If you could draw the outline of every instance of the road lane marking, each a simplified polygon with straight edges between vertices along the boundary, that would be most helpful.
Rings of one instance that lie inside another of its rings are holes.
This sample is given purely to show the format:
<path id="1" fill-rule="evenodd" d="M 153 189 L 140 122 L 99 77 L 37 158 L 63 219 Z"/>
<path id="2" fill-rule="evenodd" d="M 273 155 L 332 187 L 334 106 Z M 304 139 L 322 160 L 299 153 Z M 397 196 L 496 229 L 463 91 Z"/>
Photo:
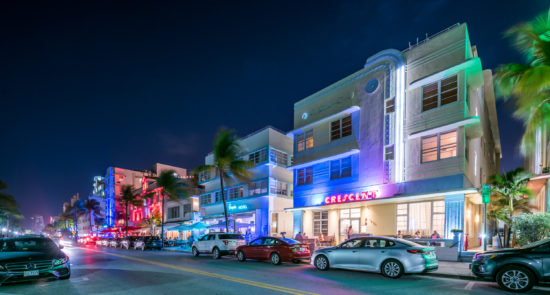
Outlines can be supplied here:
<path id="1" fill-rule="evenodd" d="M 220 274 L 182 267 L 164 263 L 140 258 L 128 256 L 107 252 L 90 249 L 88 247 L 88 250 L 122 258 L 155 265 L 187 272 L 221 279 L 238 283 L 254 286 L 261 288 L 268 289 L 285 293 L 297 295 L 318 295 L 318 293 L 309 292 L 270 284 L 254 281 L 244 279 Z"/>
<path id="2" fill-rule="evenodd" d="M 474 286 L 475 282 L 470 282 L 463 288 L 466 290 L 472 290 L 473 286 Z"/>

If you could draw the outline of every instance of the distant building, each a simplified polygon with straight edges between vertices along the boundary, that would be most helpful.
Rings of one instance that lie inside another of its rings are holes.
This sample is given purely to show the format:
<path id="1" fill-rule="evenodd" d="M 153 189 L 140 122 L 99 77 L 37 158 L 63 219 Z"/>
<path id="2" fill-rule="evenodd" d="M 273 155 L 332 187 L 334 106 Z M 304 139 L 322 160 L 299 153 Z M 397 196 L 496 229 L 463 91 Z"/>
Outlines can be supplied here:
<path id="1" fill-rule="evenodd" d="M 533 174 L 533 176 L 529 182 L 528 187 L 532 190 L 535 195 L 535 197 L 532 204 L 534 212 L 550 212 L 550 159 L 549 155 L 550 145 L 550 140 L 545 132 L 540 128 L 536 131 L 535 146 L 534 150 L 525 156 L 525 170 Z"/>
<path id="2" fill-rule="evenodd" d="M 271 127 L 267 127 L 240 139 L 239 143 L 244 150 L 243 158 L 255 164 L 250 170 L 252 177 L 250 183 L 243 183 L 234 178 L 224 178 L 225 197 L 227 202 L 227 209 L 230 220 L 230 231 L 237 231 L 244 234 L 248 232 L 255 236 L 277 235 L 284 232 L 292 236 L 292 214 L 283 210 L 292 207 L 292 172 L 286 169 L 291 164 L 292 154 L 292 140 L 283 133 Z M 220 177 L 213 171 L 205 171 L 199 175 L 200 184 L 204 185 L 205 191 L 199 198 L 200 210 L 202 221 L 210 225 L 210 230 L 219 231 L 225 231 L 225 224 L 223 204 L 221 197 Z M 212 165 L 215 157 L 210 153 L 205 158 L 205 164 Z"/>
<path id="3" fill-rule="evenodd" d="M 34 233 L 39 234 L 41 233 L 45 226 L 44 219 L 42 215 L 34 215 L 30 217 L 31 224 L 31 228 Z"/>

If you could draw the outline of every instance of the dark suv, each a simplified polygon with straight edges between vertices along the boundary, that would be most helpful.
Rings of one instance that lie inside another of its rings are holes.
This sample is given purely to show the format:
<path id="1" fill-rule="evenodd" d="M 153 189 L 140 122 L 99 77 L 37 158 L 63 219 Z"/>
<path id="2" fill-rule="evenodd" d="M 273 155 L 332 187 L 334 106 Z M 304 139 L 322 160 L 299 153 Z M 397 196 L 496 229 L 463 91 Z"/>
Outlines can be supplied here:
<path id="1" fill-rule="evenodd" d="M 63 246 L 57 246 L 51 239 L 41 236 L 23 236 L 21 237 L 0 239 L 0 285 L 4 283 L 34 280 L 48 278 L 67 279 L 71 276 L 70 268 L 69 257 L 60 250 Z"/>
<path id="2" fill-rule="evenodd" d="M 471 266 L 472 272 L 477 276 L 485 279 L 496 280 L 499 285 L 504 289 L 514 292 L 525 292 L 529 290 L 536 284 L 543 282 L 550 282 L 550 238 L 548 238 L 520 248 L 514 249 L 504 249 L 479 253 L 474 256 Z"/>
<path id="3" fill-rule="evenodd" d="M 139 237 L 134 243 L 134 248 L 135 250 L 140 249 L 143 251 L 147 249 L 154 249 L 161 250 L 162 246 L 160 238 L 155 236 L 142 236 L 144 237 Z"/>

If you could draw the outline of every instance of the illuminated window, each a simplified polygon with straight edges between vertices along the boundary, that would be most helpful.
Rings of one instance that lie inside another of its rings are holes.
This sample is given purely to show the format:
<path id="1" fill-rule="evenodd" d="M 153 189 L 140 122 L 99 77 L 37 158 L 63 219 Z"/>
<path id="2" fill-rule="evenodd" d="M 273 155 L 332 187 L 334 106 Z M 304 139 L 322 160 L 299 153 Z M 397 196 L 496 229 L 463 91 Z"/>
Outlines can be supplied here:
<path id="1" fill-rule="evenodd" d="M 330 161 L 330 180 L 348 177 L 350 177 L 352 172 L 351 167 L 351 156 L 345 158 L 336 160 Z"/>
<path id="2" fill-rule="evenodd" d="M 288 164 L 288 157 L 287 153 L 278 150 L 272 149 L 270 149 L 270 160 L 272 163 L 276 163 L 278 165 L 286 167 Z"/>
<path id="3" fill-rule="evenodd" d="M 352 135 L 352 119 L 351 115 L 349 115 L 341 119 L 331 122 L 331 141 L 348 136 Z"/>
<path id="4" fill-rule="evenodd" d="M 421 162 L 424 163 L 447 158 L 456 157 L 457 153 L 457 131 L 451 131 L 453 132 L 444 133 L 428 137 L 421 138 Z"/>
<path id="5" fill-rule="evenodd" d="M 450 77 L 431 84 L 427 85 L 422 88 L 423 94 L 422 107 L 422 111 L 434 109 L 440 106 L 452 103 L 457 101 L 458 97 L 458 92 L 457 75 Z"/>
<path id="6" fill-rule="evenodd" d="M 315 215 L 313 216 L 314 234 L 315 237 L 319 236 L 321 232 L 324 236 L 328 236 L 328 211 L 316 211 L 312 213 Z"/>
<path id="7" fill-rule="evenodd" d="M 211 195 L 209 194 L 204 194 L 206 195 L 201 195 L 199 198 L 199 204 L 201 205 L 205 205 L 211 203 Z"/>
<path id="8" fill-rule="evenodd" d="M 242 186 L 240 187 L 230 188 L 228 191 L 228 199 L 231 200 L 235 199 L 242 198 L 244 194 L 244 190 Z"/>
<path id="9" fill-rule="evenodd" d="M 353 208 L 351 209 L 344 209 L 340 210 L 340 231 L 341 235 L 347 235 L 347 231 L 350 226 L 350 224 L 353 230 L 353 233 L 359 233 L 360 231 L 360 226 L 361 208 Z"/>
<path id="10" fill-rule="evenodd" d="M 267 193 L 267 179 L 263 179 L 265 180 L 262 180 L 250 183 L 249 186 L 248 194 L 249 196 L 265 194 Z"/>
<path id="11" fill-rule="evenodd" d="M 249 161 L 257 165 L 261 163 L 267 162 L 267 148 L 264 148 L 264 149 L 257 151 L 253 153 L 249 154 Z"/>
<path id="12" fill-rule="evenodd" d="M 288 184 L 284 182 L 276 181 L 271 181 L 270 184 L 270 193 L 275 194 L 283 195 L 287 195 L 288 193 Z"/>
<path id="13" fill-rule="evenodd" d="M 314 144 L 313 137 L 313 130 L 309 130 L 309 131 L 299 134 L 296 137 L 296 141 L 297 151 L 299 152 L 308 149 L 313 148 Z"/>
<path id="14" fill-rule="evenodd" d="M 211 172 L 210 170 L 203 170 L 205 171 L 200 171 L 199 174 L 199 180 L 200 182 L 204 182 L 210 180 L 210 176 Z"/>
<path id="15" fill-rule="evenodd" d="M 307 167 L 309 168 L 298 169 L 296 175 L 297 173 L 297 185 L 304 185 L 313 183 L 313 167 Z"/>
<path id="16" fill-rule="evenodd" d="M 168 208 L 168 219 L 173 219 L 178 218 L 180 217 L 180 213 L 179 206 L 174 207 Z"/>
<path id="17" fill-rule="evenodd" d="M 413 235 L 416 231 L 420 231 L 421 235 L 425 237 L 431 236 L 433 231 L 437 231 L 443 239 L 444 234 L 445 216 L 445 203 L 442 199 L 437 201 L 420 202 L 400 204 L 397 205 L 397 231 L 401 231 L 402 234 L 407 235 Z"/>

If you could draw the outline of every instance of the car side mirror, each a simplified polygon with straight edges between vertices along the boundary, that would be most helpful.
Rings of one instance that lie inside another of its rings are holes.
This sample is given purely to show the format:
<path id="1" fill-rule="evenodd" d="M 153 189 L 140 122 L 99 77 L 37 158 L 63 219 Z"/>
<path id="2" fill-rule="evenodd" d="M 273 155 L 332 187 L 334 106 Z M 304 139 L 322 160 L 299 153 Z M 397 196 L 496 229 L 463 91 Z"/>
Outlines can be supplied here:
<path id="1" fill-rule="evenodd" d="M 60 250 L 64 248 L 64 246 L 63 245 L 59 245 L 58 247 Z"/>

